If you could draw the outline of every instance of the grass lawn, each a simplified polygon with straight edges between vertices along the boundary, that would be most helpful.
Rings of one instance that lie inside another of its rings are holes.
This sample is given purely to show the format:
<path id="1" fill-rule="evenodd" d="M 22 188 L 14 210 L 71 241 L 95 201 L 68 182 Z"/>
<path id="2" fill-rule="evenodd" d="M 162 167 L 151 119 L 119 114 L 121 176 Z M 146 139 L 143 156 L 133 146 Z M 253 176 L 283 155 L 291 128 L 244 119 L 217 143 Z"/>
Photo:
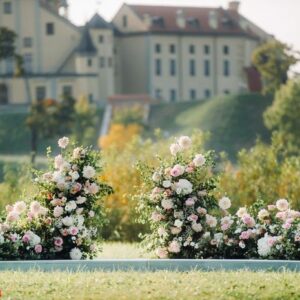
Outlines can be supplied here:
<path id="1" fill-rule="evenodd" d="M 26 273 L 18 272 L 6 272 L 0 273 L 0 286 L 4 299 L 41 299 L 45 300 L 50 299 L 92 299 L 96 300 L 103 299 L 222 299 L 281 299 L 300 299 L 300 274 L 292 273 L 266 273 L 262 272 L 256 273 L 244 271 L 240 272 L 161 272 L 154 273 L 146 272 L 117 272 L 105 273 L 101 272 L 77 273 L 58 272 L 54 273 L 30 272 Z"/>

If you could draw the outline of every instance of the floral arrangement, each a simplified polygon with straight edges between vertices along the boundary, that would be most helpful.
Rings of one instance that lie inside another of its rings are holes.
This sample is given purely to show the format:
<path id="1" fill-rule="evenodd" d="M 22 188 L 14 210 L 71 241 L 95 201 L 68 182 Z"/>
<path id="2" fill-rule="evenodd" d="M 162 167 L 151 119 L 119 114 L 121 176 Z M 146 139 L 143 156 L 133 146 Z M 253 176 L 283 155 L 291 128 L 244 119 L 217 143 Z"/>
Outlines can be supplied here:
<path id="1" fill-rule="evenodd" d="M 0 224 L 0 259 L 78 259 L 92 258 L 97 250 L 95 242 L 98 238 L 97 231 L 105 221 L 101 200 L 102 197 L 112 192 L 111 188 L 98 180 L 101 169 L 99 153 L 94 151 L 90 148 L 77 147 L 70 150 L 69 139 L 65 137 L 57 141 L 62 152 L 53 159 L 49 158 L 50 148 L 48 153 L 51 169 L 45 173 L 36 173 L 35 183 L 40 190 L 31 201 L 18 201 L 14 205 L 6 207 L 6 214 Z"/>
<path id="2" fill-rule="evenodd" d="M 287 200 L 283 199 L 278 200 L 274 205 L 265 205 L 263 201 L 258 201 L 252 206 L 239 208 L 235 214 L 230 214 L 231 200 L 226 196 L 218 200 L 214 197 L 216 184 L 216 179 L 212 172 L 213 162 L 212 153 L 200 154 L 193 148 L 191 138 L 182 135 L 170 148 L 171 155 L 165 159 L 159 158 L 159 168 L 153 168 L 140 164 L 138 167 L 145 183 L 146 191 L 138 196 L 140 203 L 139 210 L 142 224 L 149 221 L 151 232 L 143 237 L 143 245 L 150 251 L 155 251 L 158 258 L 250 258 L 273 259 L 300 259 L 300 212 L 292 210 Z"/>

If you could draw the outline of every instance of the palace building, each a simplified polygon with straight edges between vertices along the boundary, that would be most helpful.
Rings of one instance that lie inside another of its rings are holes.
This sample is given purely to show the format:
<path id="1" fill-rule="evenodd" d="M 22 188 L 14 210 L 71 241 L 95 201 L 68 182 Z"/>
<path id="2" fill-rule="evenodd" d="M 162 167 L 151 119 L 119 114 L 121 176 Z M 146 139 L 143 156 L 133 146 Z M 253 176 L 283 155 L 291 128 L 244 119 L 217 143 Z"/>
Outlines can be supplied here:
<path id="1" fill-rule="evenodd" d="M 239 2 L 235 1 L 230 2 L 228 8 L 199 7 L 151 6 L 124 4 L 109 23 L 96 13 L 84 27 L 77 27 L 68 20 L 68 1 L 48 0 L 0 0 L 0 27 L 6 27 L 17 33 L 16 45 L 17 53 L 23 57 L 25 76 L 21 77 L 15 76 L 15 61 L 11 59 L 0 62 L 0 104 L 25 104 L 47 98 L 60 99 L 62 95 L 83 96 L 103 106 L 108 98 L 116 94 L 143 94 L 161 101 L 171 102 L 206 99 L 217 95 L 259 90 L 261 86 L 259 75 L 251 64 L 251 56 L 254 49 L 260 44 L 273 37 L 244 17 L 239 12 Z"/>

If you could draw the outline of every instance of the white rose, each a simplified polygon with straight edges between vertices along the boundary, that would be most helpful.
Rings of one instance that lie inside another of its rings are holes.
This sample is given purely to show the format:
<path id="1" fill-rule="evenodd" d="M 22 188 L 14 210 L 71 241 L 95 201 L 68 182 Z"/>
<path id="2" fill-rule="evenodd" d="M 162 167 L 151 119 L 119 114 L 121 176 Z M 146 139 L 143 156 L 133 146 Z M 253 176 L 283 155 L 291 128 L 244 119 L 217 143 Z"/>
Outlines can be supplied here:
<path id="1" fill-rule="evenodd" d="M 176 183 L 175 184 L 176 193 L 178 194 L 181 194 L 186 195 L 192 193 L 193 186 L 192 185 L 188 180 L 184 179 L 181 179 Z"/>
<path id="2" fill-rule="evenodd" d="M 67 216 L 62 219 L 62 223 L 66 226 L 69 227 L 73 225 L 73 218 L 71 216 Z"/>
<path id="3" fill-rule="evenodd" d="M 155 172 L 152 177 L 152 180 L 155 182 L 159 182 L 160 178 L 160 174 L 156 172 Z"/>
<path id="4" fill-rule="evenodd" d="M 58 144 L 60 148 L 64 149 L 68 146 L 69 142 L 69 138 L 65 137 L 62 138 L 58 140 Z"/>
<path id="5" fill-rule="evenodd" d="M 187 136 L 181 136 L 178 141 L 178 143 L 181 148 L 182 149 L 186 150 L 186 149 L 190 148 L 190 147 L 192 143 L 191 139 Z"/>
<path id="6" fill-rule="evenodd" d="M 82 256 L 82 253 L 79 248 L 73 248 L 70 252 L 70 258 L 73 260 L 80 260 Z"/>
<path id="7" fill-rule="evenodd" d="M 58 206 L 57 205 L 54 209 L 53 213 L 54 217 L 58 218 L 59 217 L 63 214 L 63 210 L 64 211 L 62 207 Z"/>
<path id="8" fill-rule="evenodd" d="M 276 202 L 276 206 L 279 211 L 285 211 L 289 208 L 289 204 L 287 200 L 285 199 L 280 199 Z"/>
<path id="9" fill-rule="evenodd" d="M 163 182 L 163 187 L 166 188 L 167 188 L 171 187 L 172 183 L 170 182 L 172 181 L 166 180 L 164 181 Z"/>
<path id="10" fill-rule="evenodd" d="M 181 149 L 179 145 L 177 144 L 171 144 L 170 149 L 171 154 L 174 156 L 176 156 L 177 153 L 181 151 Z"/>
<path id="11" fill-rule="evenodd" d="M 65 209 L 67 212 L 70 212 L 76 209 L 77 207 L 76 202 L 74 201 L 70 201 L 66 204 Z"/>
<path id="12" fill-rule="evenodd" d="M 83 169 L 83 176 L 88 179 L 92 178 L 94 177 L 96 173 L 95 169 L 91 166 L 85 166 Z"/>
<path id="13" fill-rule="evenodd" d="M 81 204 L 85 203 L 87 199 L 85 198 L 87 197 L 78 196 L 76 202 L 77 204 Z"/>
<path id="14" fill-rule="evenodd" d="M 224 210 L 226 210 L 230 208 L 231 206 L 231 200 L 227 197 L 222 197 L 219 201 L 219 207 Z"/>
<path id="15" fill-rule="evenodd" d="M 174 223 L 174 226 L 179 228 L 182 227 L 183 223 L 181 220 L 177 219 L 176 219 Z"/>
<path id="16" fill-rule="evenodd" d="M 163 199 L 161 203 L 162 207 L 167 210 L 172 209 L 174 207 L 173 202 L 171 199 Z"/>
<path id="17" fill-rule="evenodd" d="M 202 230 L 202 225 L 199 223 L 193 223 L 192 225 L 192 229 L 196 232 L 201 232 Z"/>
<path id="18" fill-rule="evenodd" d="M 205 157 L 201 154 L 197 154 L 194 159 L 193 162 L 196 167 L 199 167 L 204 165 L 206 161 Z"/>

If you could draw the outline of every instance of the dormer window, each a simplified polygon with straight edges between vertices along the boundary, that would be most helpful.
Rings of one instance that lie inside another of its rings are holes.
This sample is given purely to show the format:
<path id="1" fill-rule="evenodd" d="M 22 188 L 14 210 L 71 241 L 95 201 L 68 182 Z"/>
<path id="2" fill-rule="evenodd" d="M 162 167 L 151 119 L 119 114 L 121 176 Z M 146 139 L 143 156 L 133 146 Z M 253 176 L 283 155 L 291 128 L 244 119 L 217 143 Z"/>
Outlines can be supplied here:
<path id="1" fill-rule="evenodd" d="M 126 15 L 124 15 L 122 21 L 124 29 L 125 28 L 128 26 L 128 19 Z"/>
<path id="2" fill-rule="evenodd" d="M 163 17 L 158 16 L 154 16 L 152 19 L 152 24 L 153 26 L 164 27 L 164 21 Z"/>
<path id="3" fill-rule="evenodd" d="M 200 26 L 199 20 L 197 18 L 191 17 L 190 18 L 186 18 L 188 19 L 186 20 L 188 25 L 189 26 L 193 28 L 199 28 Z"/>

